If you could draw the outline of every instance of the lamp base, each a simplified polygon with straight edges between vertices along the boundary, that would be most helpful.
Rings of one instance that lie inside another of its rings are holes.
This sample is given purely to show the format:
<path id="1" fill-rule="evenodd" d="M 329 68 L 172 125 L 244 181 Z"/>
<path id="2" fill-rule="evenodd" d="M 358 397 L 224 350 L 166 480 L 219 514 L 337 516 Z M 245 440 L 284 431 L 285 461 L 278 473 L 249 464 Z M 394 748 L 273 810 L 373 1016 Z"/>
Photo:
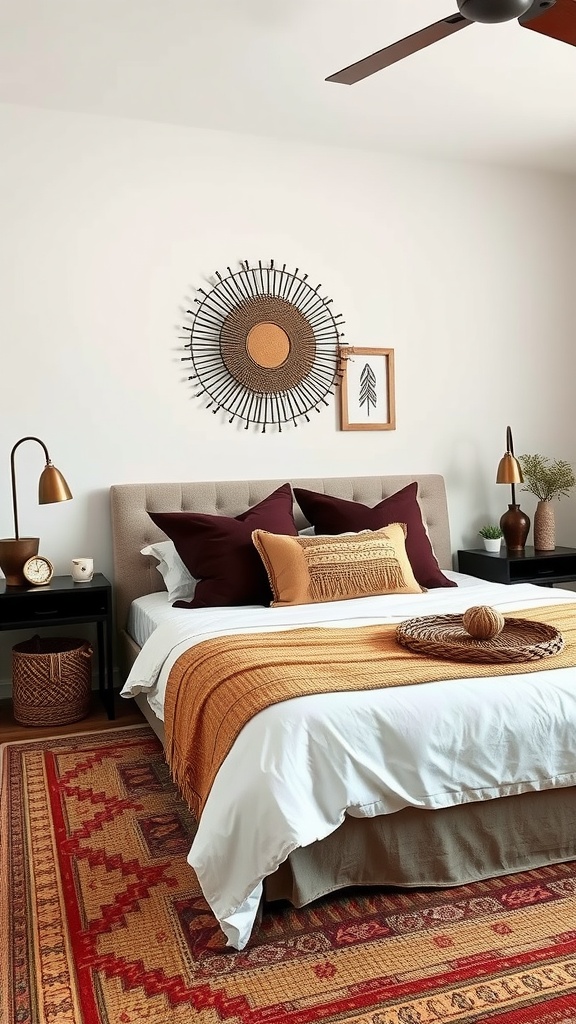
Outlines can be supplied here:
<path id="1" fill-rule="evenodd" d="M 0 567 L 6 578 L 6 586 L 21 586 L 27 584 L 21 569 L 27 560 L 38 553 L 39 545 L 39 538 L 21 538 L 17 539 L 0 539 Z"/>
<path id="2" fill-rule="evenodd" d="M 502 530 L 507 550 L 513 553 L 523 553 L 530 526 L 530 519 L 520 508 L 519 504 L 508 504 L 508 510 L 502 516 L 500 520 L 500 526 Z"/>

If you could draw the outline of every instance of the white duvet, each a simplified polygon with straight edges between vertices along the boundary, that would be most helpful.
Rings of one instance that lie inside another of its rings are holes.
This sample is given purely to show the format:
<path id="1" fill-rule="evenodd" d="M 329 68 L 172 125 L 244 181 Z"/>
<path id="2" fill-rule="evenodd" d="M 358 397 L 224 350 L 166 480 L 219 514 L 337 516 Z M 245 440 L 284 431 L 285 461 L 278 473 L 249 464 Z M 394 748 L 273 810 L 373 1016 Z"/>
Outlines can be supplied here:
<path id="1" fill-rule="evenodd" d="M 255 716 L 241 732 L 214 780 L 188 859 L 197 873 L 204 895 L 231 945 L 241 950 L 249 939 L 262 893 L 262 881 L 295 849 L 332 834 L 347 814 L 358 817 L 392 813 L 406 806 L 435 809 L 478 800 L 576 784 L 576 669 L 544 669 L 540 672 L 301 697 L 275 705 Z M 169 671 L 180 654 L 193 645 L 218 635 L 243 633 L 283 630 L 301 626 L 350 627 L 397 621 L 417 615 L 462 612 L 473 604 L 490 604 L 505 613 L 553 603 L 576 603 L 576 593 L 526 584 L 506 586 L 451 574 L 460 587 L 434 590 L 422 595 L 401 595 L 283 608 L 248 607 L 188 610 L 176 609 L 146 640 L 121 694 L 128 697 L 143 691 L 156 714 L 163 719 L 163 699 Z"/>

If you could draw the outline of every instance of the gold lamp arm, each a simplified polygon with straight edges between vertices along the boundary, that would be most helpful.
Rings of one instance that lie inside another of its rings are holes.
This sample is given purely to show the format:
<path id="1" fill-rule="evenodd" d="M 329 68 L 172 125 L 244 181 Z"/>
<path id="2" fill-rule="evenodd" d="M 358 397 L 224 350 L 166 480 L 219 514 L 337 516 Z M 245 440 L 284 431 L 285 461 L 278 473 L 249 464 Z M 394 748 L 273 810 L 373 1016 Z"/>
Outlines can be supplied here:
<path id="1" fill-rule="evenodd" d="M 514 459 L 515 457 L 511 427 L 507 425 L 506 438 L 506 445 L 507 451 L 511 454 Z M 516 504 L 516 499 L 515 484 L 513 481 L 511 484 L 511 490 L 512 504 Z"/>
<path id="2" fill-rule="evenodd" d="M 72 495 L 64 478 L 51 462 L 47 447 L 40 438 L 33 436 L 27 436 L 18 440 L 12 449 L 10 457 L 12 496 L 15 539 L 19 540 L 19 532 L 15 464 L 15 453 L 19 446 L 26 441 L 31 440 L 37 442 L 43 449 L 46 461 L 46 465 L 39 481 L 39 503 L 49 503 L 71 499 Z"/>

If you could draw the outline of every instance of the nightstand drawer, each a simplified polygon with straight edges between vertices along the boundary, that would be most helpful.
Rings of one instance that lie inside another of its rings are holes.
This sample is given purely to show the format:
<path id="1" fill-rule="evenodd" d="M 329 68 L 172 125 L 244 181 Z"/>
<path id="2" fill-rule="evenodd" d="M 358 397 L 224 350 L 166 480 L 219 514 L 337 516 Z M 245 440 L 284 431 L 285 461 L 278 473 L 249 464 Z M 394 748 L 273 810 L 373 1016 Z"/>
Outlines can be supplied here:
<path id="1" fill-rule="evenodd" d="M 54 619 L 58 620 L 99 616 L 105 616 L 107 612 L 107 592 L 89 591 L 82 593 L 62 593 L 47 591 L 43 593 L 39 590 L 13 596 L 5 595 L 0 605 L 0 624 L 5 628 L 8 624 L 22 621 L 44 623 Z"/>
<path id="2" fill-rule="evenodd" d="M 549 579 L 573 579 L 576 572 L 576 557 L 572 555 L 558 555 L 554 554 L 548 555 L 542 553 L 537 560 L 524 561 L 520 558 L 512 560 L 510 564 L 510 576 L 512 582 L 539 581 L 544 582 Z"/>
<path id="3" fill-rule="evenodd" d="M 504 548 L 498 553 L 491 553 L 476 549 L 458 551 L 458 567 L 461 572 L 491 581 L 507 584 L 530 583 L 542 586 L 550 586 L 576 580 L 576 549 L 558 546 L 549 552 L 537 551 L 531 547 L 526 547 L 522 553 L 508 553 Z"/>

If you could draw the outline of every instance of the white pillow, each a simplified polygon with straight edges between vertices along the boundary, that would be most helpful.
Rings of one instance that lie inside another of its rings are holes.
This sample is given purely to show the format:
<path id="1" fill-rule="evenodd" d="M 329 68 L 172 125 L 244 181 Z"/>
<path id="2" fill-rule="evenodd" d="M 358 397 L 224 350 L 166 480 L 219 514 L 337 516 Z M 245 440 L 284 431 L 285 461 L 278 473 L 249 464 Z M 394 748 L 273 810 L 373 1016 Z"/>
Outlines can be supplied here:
<path id="1" fill-rule="evenodd" d="M 301 536 L 312 536 L 316 533 L 315 532 L 313 525 L 298 531 L 300 537 Z"/>
<path id="2" fill-rule="evenodd" d="M 177 600 L 189 600 L 193 598 L 197 581 L 190 573 L 178 553 L 172 541 L 164 541 L 149 545 L 140 550 L 142 555 L 155 557 L 158 561 L 157 569 L 163 577 L 171 604 Z"/>

